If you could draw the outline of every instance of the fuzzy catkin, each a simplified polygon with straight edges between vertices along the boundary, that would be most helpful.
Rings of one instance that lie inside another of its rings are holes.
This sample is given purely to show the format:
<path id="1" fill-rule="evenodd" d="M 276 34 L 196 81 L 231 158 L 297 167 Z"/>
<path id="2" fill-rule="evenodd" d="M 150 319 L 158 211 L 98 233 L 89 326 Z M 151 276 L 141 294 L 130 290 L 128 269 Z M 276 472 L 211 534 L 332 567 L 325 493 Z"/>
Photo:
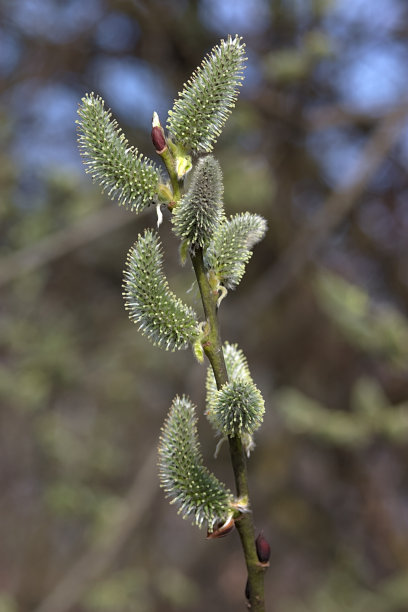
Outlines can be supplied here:
<path id="1" fill-rule="evenodd" d="M 225 384 L 221 389 L 216 392 L 212 398 L 208 412 L 208 416 L 210 421 L 221 435 L 233 437 L 240 436 L 251 436 L 262 424 L 264 412 L 264 401 L 260 392 L 254 383 L 250 380 L 238 379 Z"/>
<path id="2" fill-rule="evenodd" d="M 253 382 L 245 355 L 237 345 L 225 342 L 223 350 L 226 367 L 230 384 L 234 384 L 236 390 L 242 383 L 242 387 L 247 383 L 247 397 L 252 395 L 251 409 L 248 413 L 247 406 L 248 402 L 241 407 L 241 416 L 236 411 L 236 407 L 230 405 L 227 409 L 224 403 L 220 402 L 222 394 L 218 391 L 212 367 L 208 367 L 206 382 L 206 416 L 218 436 L 223 439 L 228 435 L 235 435 L 231 432 L 237 431 L 237 425 L 233 422 L 235 417 L 241 420 L 240 433 L 245 452 L 249 456 L 254 447 L 253 433 L 260 425 L 263 419 L 264 407 L 263 399 Z M 224 400 L 227 387 L 223 387 Z"/>
<path id="3" fill-rule="evenodd" d="M 77 122 L 79 135 L 78 139 L 80 152 L 84 162 L 86 172 L 92 175 L 93 180 L 99 183 L 103 191 L 107 190 L 108 196 L 122 205 L 134 211 L 139 212 L 148 206 L 156 197 L 160 180 L 160 171 L 154 163 L 139 153 L 135 147 L 130 146 L 123 133 L 109 111 L 105 110 L 102 98 L 92 93 L 86 95 L 79 106 L 78 113 L 80 118 Z"/>
<path id="4" fill-rule="evenodd" d="M 231 344 L 226 341 L 223 346 L 223 353 L 229 380 L 252 380 L 249 369 L 246 357 L 241 349 L 239 349 L 237 344 Z M 213 371 L 210 365 L 207 370 L 206 385 L 207 394 L 206 399 L 207 407 L 210 406 L 217 391 L 217 387 Z"/>
<path id="5" fill-rule="evenodd" d="M 166 492 L 179 507 L 179 512 L 185 517 L 191 517 L 194 523 L 200 527 L 207 522 L 210 532 L 215 524 L 226 519 L 231 512 L 232 494 L 203 464 L 202 456 L 199 447 L 197 428 L 197 419 L 194 406 L 188 398 L 184 396 L 175 398 L 163 427 L 159 447 L 159 465 L 161 485 Z"/>
<path id="6" fill-rule="evenodd" d="M 199 159 L 192 175 L 189 188 L 174 210 L 172 217 L 173 228 L 177 236 L 187 243 L 193 251 L 198 247 L 203 247 L 210 241 L 215 230 L 223 219 L 223 205 L 222 201 L 223 191 L 222 173 L 219 163 L 212 155 Z"/>
<path id="7" fill-rule="evenodd" d="M 211 152 L 216 141 L 238 97 L 238 90 L 243 79 L 242 75 L 245 61 L 245 47 L 241 38 L 228 36 L 227 40 L 221 40 L 220 44 L 213 48 L 187 82 L 169 114 L 167 127 L 176 142 L 187 150 L 192 150 L 198 153 Z"/>
<path id="8" fill-rule="evenodd" d="M 170 291 L 167 280 L 162 269 L 163 254 L 158 235 L 155 231 L 148 229 L 143 236 L 139 235 L 138 239 L 128 253 L 127 264 L 124 275 L 124 291 L 125 307 L 131 319 L 139 325 L 139 330 L 150 338 L 154 343 L 168 350 L 182 349 L 195 342 L 199 334 L 197 318 L 194 310 L 186 305 Z"/>
<path id="9" fill-rule="evenodd" d="M 217 229 L 206 253 L 205 260 L 207 269 L 212 269 L 218 281 L 228 289 L 235 289 L 245 272 L 245 266 L 252 255 L 251 248 L 262 239 L 265 234 L 267 227 L 265 219 L 259 215 L 246 212 L 234 216 L 223 222 Z"/>

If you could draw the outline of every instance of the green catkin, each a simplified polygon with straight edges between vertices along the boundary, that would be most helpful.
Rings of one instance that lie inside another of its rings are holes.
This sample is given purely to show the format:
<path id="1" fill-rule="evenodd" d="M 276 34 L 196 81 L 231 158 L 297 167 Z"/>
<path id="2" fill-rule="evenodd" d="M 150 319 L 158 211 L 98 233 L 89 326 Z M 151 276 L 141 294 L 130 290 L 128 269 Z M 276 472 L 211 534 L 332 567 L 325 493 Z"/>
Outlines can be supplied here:
<path id="1" fill-rule="evenodd" d="M 228 36 L 226 41 L 222 40 L 204 59 L 202 63 L 188 80 L 169 114 L 167 127 L 175 141 L 185 149 L 200 153 L 211 152 L 216 141 L 237 99 L 239 88 L 243 79 L 242 75 L 245 61 L 245 47 L 241 38 Z"/>
<path id="2" fill-rule="evenodd" d="M 251 436 L 262 424 L 264 412 L 264 401 L 260 392 L 254 383 L 249 380 L 234 380 L 223 385 L 221 389 L 214 394 L 208 410 L 209 419 L 219 433 L 224 437 Z"/>
<path id="3" fill-rule="evenodd" d="M 225 342 L 223 348 L 223 352 L 229 380 L 233 381 L 240 380 L 247 380 L 252 381 L 246 358 L 241 349 L 240 350 L 236 344 L 230 344 L 229 342 Z M 207 396 L 206 397 L 207 407 L 210 406 L 217 391 L 217 386 L 211 365 L 207 370 L 206 385 Z"/>
<path id="4" fill-rule="evenodd" d="M 207 269 L 212 270 L 219 283 L 229 289 L 234 289 L 239 283 L 245 271 L 245 266 L 252 256 L 251 248 L 263 238 L 267 228 L 266 221 L 259 215 L 246 212 L 234 216 L 222 223 L 217 229 L 206 253 L 205 261 Z"/>
<path id="5" fill-rule="evenodd" d="M 138 239 L 128 253 L 127 264 L 124 275 L 124 293 L 125 307 L 132 321 L 139 325 L 139 330 L 150 338 L 154 343 L 168 350 L 184 349 L 190 344 L 194 344 L 199 336 L 198 322 L 194 310 L 186 305 L 170 291 L 167 280 L 162 269 L 163 254 L 158 235 L 155 231 L 148 229 L 143 236 L 139 235 Z"/>
<path id="6" fill-rule="evenodd" d="M 224 343 L 223 350 L 229 381 L 234 382 L 246 382 L 253 384 L 246 357 L 236 344 Z M 208 367 L 206 382 L 206 389 L 207 393 L 206 398 L 206 416 L 216 433 L 221 439 L 217 446 L 215 455 L 217 455 L 220 444 L 226 437 L 225 430 L 229 429 L 221 419 L 218 411 L 213 408 L 217 405 L 219 395 L 212 367 Z M 248 432 L 242 432 L 241 437 L 245 452 L 248 457 L 255 446 L 251 429 L 249 426 Z M 262 420 L 263 411 L 262 396 L 257 396 L 260 412 L 257 417 L 260 423 Z M 256 418 L 253 422 L 254 428 L 256 425 Z"/>
<path id="7" fill-rule="evenodd" d="M 127 140 L 109 111 L 105 110 L 102 98 L 92 93 L 86 95 L 79 106 L 78 113 L 80 118 L 77 122 L 79 135 L 78 139 L 80 152 L 84 162 L 86 172 L 92 175 L 93 180 L 98 183 L 111 199 L 136 212 L 140 212 L 156 199 L 160 181 L 160 172 L 157 166 L 150 160 L 146 158 L 134 147 L 130 147 Z"/>
<path id="8" fill-rule="evenodd" d="M 223 219 L 223 205 L 222 201 L 223 193 L 222 173 L 219 163 L 212 155 L 199 159 L 193 172 L 188 190 L 177 205 L 173 212 L 172 219 L 174 231 L 193 251 L 198 247 L 203 247 L 210 241 L 215 230 Z"/>
<path id="9" fill-rule="evenodd" d="M 194 406 L 188 398 L 183 396 L 175 398 L 163 427 L 159 447 L 159 465 L 161 485 L 169 496 L 179 507 L 179 511 L 184 518 L 189 517 L 200 527 L 206 522 L 210 531 L 218 522 L 226 520 L 231 513 L 231 505 L 233 501 L 233 495 L 203 464 L 202 456 L 199 447 L 197 431 L 197 419 Z"/>

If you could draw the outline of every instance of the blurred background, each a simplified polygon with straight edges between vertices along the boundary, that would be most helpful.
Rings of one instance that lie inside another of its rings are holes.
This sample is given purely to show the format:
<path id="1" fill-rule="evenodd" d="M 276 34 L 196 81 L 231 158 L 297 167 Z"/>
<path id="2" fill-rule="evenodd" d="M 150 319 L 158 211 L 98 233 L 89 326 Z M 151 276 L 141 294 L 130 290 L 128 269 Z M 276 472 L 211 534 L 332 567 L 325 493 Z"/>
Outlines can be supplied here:
<path id="1" fill-rule="evenodd" d="M 215 435 L 203 416 L 205 368 L 195 362 L 189 350 L 172 355 L 153 347 L 128 320 L 121 295 L 122 271 L 127 251 L 142 229 L 157 222 L 154 209 L 137 217 L 107 200 L 83 171 L 76 144 L 75 120 L 78 103 L 91 90 L 103 96 L 130 140 L 146 155 L 155 156 L 149 135 L 152 110 L 159 112 L 163 123 L 182 84 L 219 39 L 238 32 L 247 42 L 248 65 L 242 94 L 215 150 L 224 171 L 227 212 L 250 211 L 265 215 L 270 231 L 257 247 L 241 285 L 225 299 L 220 310 L 223 338 L 238 343 L 248 357 L 253 378 L 265 396 L 267 411 L 249 466 L 254 522 L 271 543 L 272 557 L 265 581 L 269 612 L 402 612 L 408 610 L 408 7 L 406 0 L 168 0 L 3 0 L 0 4 L 0 488 L 0 612 L 83 612 L 230 611 L 244 609 L 245 567 L 236 533 L 216 542 L 181 518 L 159 490 L 156 463 L 158 433 L 174 395 L 188 393 L 199 408 L 201 444 L 206 464 L 233 487 L 226 444 L 214 461 Z M 200 308 L 190 268 L 181 269 L 175 240 L 166 221 L 161 228 L 170 285 L 184 299 Z"/>

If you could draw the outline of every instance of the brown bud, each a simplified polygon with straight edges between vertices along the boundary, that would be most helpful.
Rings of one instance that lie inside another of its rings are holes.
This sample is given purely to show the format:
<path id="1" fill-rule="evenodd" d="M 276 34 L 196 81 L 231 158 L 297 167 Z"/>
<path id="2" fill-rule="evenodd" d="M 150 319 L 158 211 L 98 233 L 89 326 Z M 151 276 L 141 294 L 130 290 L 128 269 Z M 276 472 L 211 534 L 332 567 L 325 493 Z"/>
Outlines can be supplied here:
<path id="1" fill-rule="evenodd" d="M 257 554 L 258 558 L 261 563 L 266 564 L 269 562 L 271 550 L 270 551 L 270 546 L 266 539 L 261 532 L 258 536 L 255 541 Z"/>
<path id="2" fill-rule="evenodd" d="M 207 532 L 207 539 L 213 539 L 223 537 L 225 536 L 232 531 L 235 525 L 235 521 L 231 516 L 225 523 L 218 526 L 211 532 Z"/>
<path id="3" fill-rule="evenodd" d="M 152 141 L 157 153 L 162 153 L 167 147 L 163 129 L 158 126 L 156 126 L 152 128 L 151 135 Z"/>

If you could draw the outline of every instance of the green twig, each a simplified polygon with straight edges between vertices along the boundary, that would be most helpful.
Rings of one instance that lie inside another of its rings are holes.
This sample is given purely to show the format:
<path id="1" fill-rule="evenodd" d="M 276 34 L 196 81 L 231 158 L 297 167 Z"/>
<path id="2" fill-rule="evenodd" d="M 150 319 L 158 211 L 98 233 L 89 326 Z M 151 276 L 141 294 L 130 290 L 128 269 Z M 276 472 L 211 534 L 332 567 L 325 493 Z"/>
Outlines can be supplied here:
<path id="1" fill-rule="evenodd" d="M 218 292 L 213 290 L 209 282 L 205 271 L 203 259 L 203 251 L 200 247 L 192 254 L 191 258 L 200 292 L 207 325 L 203 349 L 212 367 L 218 390 L 229 381 L 223 353 L 217 311 Z M 264 580 L 265 566 L 260 563 L 256 552 L 254 526 L 251 512 L 240 512 L 235 522 L 240 537 L 246 563 L 248 575 L 248 582 L 246 591 L 251 611 L 256 612 L 265 612 L 264 593 Z M 244 500 L 249 508 L 249 497 L 245 454 L 241 438 L 237 436 L 228 438 L 230 453 L 238 499 Z M 175 167 L 175 160 L 169 148 L 166 147 L 160 154 L 165 164 L 171 182 L 175 201 L 179 200 L 181 196 L 181 183 L 178 179 Z"/>
<path id="2" fill-rule="evenodd" d="M 180 183 L 178 179 L 175 167 L 175 161 L 170 149 L 166 147 L 163 151 L 159 153 L 164 161 L 166 168 L 170 178 L 171 184 L 173 190 L 173 194 L 175 201 L 179 200 L 181 195 L 180 187 Z"/>
<path id="3" fill-rule="evenodd" d="M 202 249 L 198 249 L 191 257 L 201 295 L 205 315 L 208 327 L 208 331 L 203 347 L 212 367 L 218 390 L 228 382 L 228 376 L 223 354 L 217 312 L 217 304 L 218 294 L 212 290 L 207 278 L 204 267 Z M 264 593 L 264 578 L 265 566 L 261 565 L 258 559 L 255 544 L 255 538 L 253 521 L 251 512 L 241 512 L 236 521 L 236 525 L 243 549 L 248 573 L 248 581 L 247 594 L 252 612 L 265 612 Z M 234 473 L 237 497 L 246 501 L 249 507 L 249 501 L 246 460 L 241 437 L 228 437 L 230 454 Z"/>

